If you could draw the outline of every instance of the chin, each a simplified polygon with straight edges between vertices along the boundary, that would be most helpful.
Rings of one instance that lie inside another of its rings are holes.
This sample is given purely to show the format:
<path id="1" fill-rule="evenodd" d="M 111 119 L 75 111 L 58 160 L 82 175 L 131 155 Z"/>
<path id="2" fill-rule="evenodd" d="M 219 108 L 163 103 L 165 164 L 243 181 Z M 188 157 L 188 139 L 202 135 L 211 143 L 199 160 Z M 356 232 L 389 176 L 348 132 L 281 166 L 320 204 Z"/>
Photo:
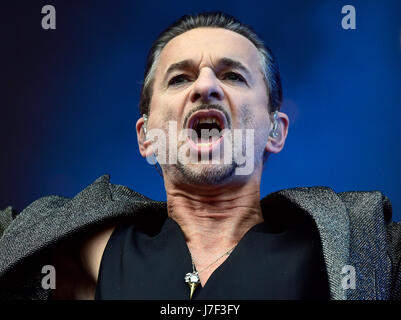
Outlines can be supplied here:
<path id="1" fill-rule="evenodd" d="M 235 163 L 227 164 L 182 164 L 178 161 L 176 168 L 182 175 L 184 180 L 189 183 L 193 185 L 214 185 L 221 184 L 230 180 L 234 177 L 236 167 Z"/>

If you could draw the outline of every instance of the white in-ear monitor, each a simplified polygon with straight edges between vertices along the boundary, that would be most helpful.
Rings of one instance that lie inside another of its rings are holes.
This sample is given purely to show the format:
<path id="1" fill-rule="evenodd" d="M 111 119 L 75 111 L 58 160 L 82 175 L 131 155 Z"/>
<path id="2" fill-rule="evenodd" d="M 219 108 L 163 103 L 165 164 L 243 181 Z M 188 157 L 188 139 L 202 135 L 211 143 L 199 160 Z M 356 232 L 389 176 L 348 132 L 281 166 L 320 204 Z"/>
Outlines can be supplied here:
<path id="1" fill-rule="evenodd" d="M 274 111 L 273 114 L 273 126 L 272 130 L 271 130 L 269 135 L 273 138 L 277 138 L 279 136 L 278 127 L 278 123 L 277 119 L 278 115 L 278 111 Z"/>

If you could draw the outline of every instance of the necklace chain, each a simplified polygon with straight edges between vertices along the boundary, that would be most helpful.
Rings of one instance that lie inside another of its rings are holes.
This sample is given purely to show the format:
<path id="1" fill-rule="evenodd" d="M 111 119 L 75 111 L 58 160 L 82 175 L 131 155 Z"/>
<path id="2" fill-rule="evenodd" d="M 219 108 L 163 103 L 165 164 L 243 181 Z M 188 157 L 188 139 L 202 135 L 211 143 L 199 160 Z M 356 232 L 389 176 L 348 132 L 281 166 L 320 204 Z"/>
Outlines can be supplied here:
<path id="1" fill-rule="evenodd" d="M 199 271 L 197 271 L 194 263 L 194 259 L 193 258 L 191 253 L 191 258 L 193 270 L 193 272 L 197 272 L 198 274 L 202 272 L 207 269 L 221 259 L 223 256 L 231 254 L 231 253 L 237 245 L 236 245 L 230 249 L 229 250 L 225 252 L 215 260 L 206 267 Z"/>

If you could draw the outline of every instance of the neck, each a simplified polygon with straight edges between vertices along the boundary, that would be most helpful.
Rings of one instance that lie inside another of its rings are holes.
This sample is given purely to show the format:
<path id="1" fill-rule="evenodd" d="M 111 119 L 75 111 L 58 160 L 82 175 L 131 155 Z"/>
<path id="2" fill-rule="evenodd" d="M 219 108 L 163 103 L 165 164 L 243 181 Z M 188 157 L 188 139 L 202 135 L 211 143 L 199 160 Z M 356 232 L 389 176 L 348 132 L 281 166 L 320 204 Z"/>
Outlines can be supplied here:
<path id="1" fill-rule="evenodd" d="M 260 187 L 258 183 L 247 183 L 243 185 L 220 187 L 217 189 L 210 190 L 210 188 L 191 190 L 188 186 L 182 187 L 166 184 L 168 215 L 179 224 L 184 234 L 188 247 L 192 253 L 202 253 L 202 256 L 207 255 L 218 255 L 236 245 L 247 231 L 255 225 L 263 221 L 263 217 L 260 205 Z"/>

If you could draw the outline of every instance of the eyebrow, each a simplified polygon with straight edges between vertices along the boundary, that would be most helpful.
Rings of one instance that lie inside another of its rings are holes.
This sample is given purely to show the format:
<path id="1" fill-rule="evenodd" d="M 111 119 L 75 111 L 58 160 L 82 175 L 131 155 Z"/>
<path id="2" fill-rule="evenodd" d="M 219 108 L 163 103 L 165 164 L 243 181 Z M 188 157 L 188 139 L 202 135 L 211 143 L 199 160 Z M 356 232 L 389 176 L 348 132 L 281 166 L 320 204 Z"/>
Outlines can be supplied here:
<path id="1" fill-rule="evenodd" d="M 231 58 L 224 57 L 220 59 L 219 59 L 217 64 L 217 68 L 223 67 L 228 68 L 237 69 L 243 71 L 249 78 L 253 78 L 251 76 L 251 72 L 240 62 L 236 60 L 231 59 Z M 190 69 L 195 68 L 195 64 L 194 60 L 190 59 L 186 59 L 170 65 L 165 74 L 164 78 L 164 82 L 166 81 L 169 75 L 175 71 L 179 70 Z"/>

